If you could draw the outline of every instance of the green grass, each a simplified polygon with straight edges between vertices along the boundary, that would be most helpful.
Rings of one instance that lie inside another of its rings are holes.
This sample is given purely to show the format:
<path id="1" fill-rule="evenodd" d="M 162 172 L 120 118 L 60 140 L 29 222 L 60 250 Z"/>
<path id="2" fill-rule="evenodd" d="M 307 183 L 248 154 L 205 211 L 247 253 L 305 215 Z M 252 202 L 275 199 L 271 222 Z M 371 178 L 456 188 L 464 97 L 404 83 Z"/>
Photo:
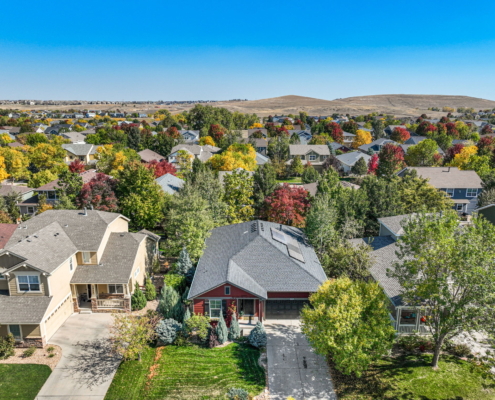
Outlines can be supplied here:
<path id="1" fill-rule="evenodd" d="M 162 348 L 160 358 L 158 354 L 161 349 L 149 348 L 143 356 L 141 361 L 128 361 L 121 364 L 106 395 L 105 400 L 138 399 L 148 400 L 169 399 L 199 400 L 206 399 L 225 399 L 226 392 L 232 387 L 239 387 L 248 390 L 252 396 L 259 394 L 265 386 L 265 372 L 257 363 L 260 351 L 247 345 L 237 344 L 232 344 L 222 348 L 209 349 L 196 347 L 183 347 L 169 346 Z"/>
<path id="2" fill-rule="evenodd" d="M 21 400 L 33 400 L 36 396 L 51 373 L 51 369 L 47 365 L 25 364 L 0 364 L 0 399 L 7 399 L 12 400 L 16 399 Z"/>
<path id="3" fill-rule="evenodd" d="M 339 400 L 374 400 L 378 399 L 389 400 L 495 400 L 495 380 L 491 378 L 484 378 L 480 372 L 472 370 L 470 363 L 451 356 L 442 356 L 439 363 L 439 369 L 435 370 L 430 366 L 432 355 L 425 354 L 416 356 L 405 356 L 398 358 L 387 358 L 380 361 L 361 378 L 350 378 L 333 371 L 332 375 L 336 388 Z"/>
<path id="4" fill-rule="evenodd" d="M 302 183 L 302 181 L 301 177 L 292 177 L 287 179 L 277 180 L 277 182 L 282 183 L 286 183 L 297 184 Z"/>

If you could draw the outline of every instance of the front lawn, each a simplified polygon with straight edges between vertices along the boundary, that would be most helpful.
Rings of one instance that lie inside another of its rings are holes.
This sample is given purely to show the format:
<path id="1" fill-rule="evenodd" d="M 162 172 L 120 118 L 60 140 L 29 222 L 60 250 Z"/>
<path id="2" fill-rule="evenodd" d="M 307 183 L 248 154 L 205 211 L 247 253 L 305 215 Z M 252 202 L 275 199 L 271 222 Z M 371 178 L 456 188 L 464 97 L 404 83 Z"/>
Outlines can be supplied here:
<path id="1" fill-rule="evenodd" d="M 147 349 L 141 361 L 128 361 L 121 364 L 106 395 L 105 400 L 136 399 L 195 399 L 224 399 L 227 391 L 232 387 L 239 387 L 248 390 L 252 396 L 259 394 L 265 386 L 265 372 L 258 364 L 259 350 L 243 344 L 231 344 L 225 347 L 209 349 L 194 346 L 186 347 L 171 346 Z"/>
<path id="2" fill-rule="evenodd" d="M 12 400 L 16 399 L 23 400 L 33 400 L 37 395 L 43 385 L 51 373 L 51 369 L 47 365 L 29 364 L 0 364 L 0 399 L 7 399 Z"/>
<path id="3" fill-rule="evenodd" d="M 280 183 L 298 184 L 302 184 L 302 180 L 301 177 L 291 177 L 293 178 L 283 179 L 281 180 L 277 179 L 277 182 Z"/>
<path id="4" fill-rule="evenodd" d="M 452 356 L 445 355 L 441 357 L 438 370 L 433 370 L 430 364 L 432 355 L 426 354 L 382 359 L 361 378 L 352 378 L 344 376 L 333 370 L 332 375 L 336 388 L 339 400 L 374 400 L 378 399 L 389 400 L 405 399 L 410 400 L 451 400 L 455 399 L 470 400 L 491 400 L 495 398 L 495 382 L 492 378 L 488 379 L 483 377 L 480 372 L 472 370 L 471 364 Z"/>

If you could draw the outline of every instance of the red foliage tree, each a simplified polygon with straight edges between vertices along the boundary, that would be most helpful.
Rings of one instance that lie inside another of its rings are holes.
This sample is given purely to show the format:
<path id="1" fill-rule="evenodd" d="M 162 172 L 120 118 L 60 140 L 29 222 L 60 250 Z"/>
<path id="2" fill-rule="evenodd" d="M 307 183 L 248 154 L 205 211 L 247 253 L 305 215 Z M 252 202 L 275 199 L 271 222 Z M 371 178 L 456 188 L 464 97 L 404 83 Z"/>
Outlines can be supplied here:
<path id="1" fill-rule="evenodd" d="M 225 133 L 225 132 L 224 128 L 220 125 L 216 124 L 211 124 L 208 132 L 209 136 L 213 137 L 216 143 L 217 143 L 221 140 Z"/>
<path id="2" fill-rule="evenodd" d="M 77 205 L 80 207 L 88 207 L 93 206 L 95 210 L 115 212 L 118 208 L 118 201 L 115 192 L 117 181 L 106 174 L 98 173 L 91 181 L 83 185 L 77 200 Z"/>
<path id="3" fill-rule="evenodd" d="M 486 155 L 492 153 L 495 149 L 495 138 L 491 136 L 484 136 L 479 140 L 477 144 L 478 150 L 478 154 L 482 155 Z"/>
<path id="4" fill-rule="evenodd" d="M 444 124 L 450 122 L 449 118 L 445 116 L 442 116 L 439 122 Z"/>
<path id="5" fill-rule="evenodd" d="M 427 121 L 422 121 L 418 126 L 416 129 L 416 133 L 423 136 L 427 136 L 437 131 L 437 127 L 429 122 Z"/>
<path id="6" fill-rule="evenodd" d="M 174 165 L 170 163 L 166 160 L 163 160 L 159 162 L 156 160 L 152 160 L 151 162 L 146 165 L 146 167 L 154 172 L 155 178 L 157 178 L 169 173 L 175 176 L 177 171 Z"/>
<path id="7" fill-rule="evenodd" d="M 289 136 L 289 133 L 285 126 L 281 126 L 279 127 L 275 127 L 275 128 L 272 135 L 276 137 L 282 136 L 284 135 Z"/>
<path id="8" fill-rule="evenodd" d="M 450 123 L 446 123 L 447 134 L 452 137 L 457 138 L 459 137 L 459 133 L 456 127 L 455 123 L 449 122 Z"/>
<path id="9" fill-rule="evenodd" d="M 334 122 L 331 122 L 325 125 L 325 132 L 327 132 L 331 136 L 334 141 L 340 144 L 343 144 L 343 131 L 341 127 L 338 123 Z"/>
<path id="10" fill-rule="evenodd" d="M 399 143 L 403 143 L 409 139 L 410 138 L 410 134 L 408 130 L 404 128 L 400 127 L 396 127 L 393 131 L 390 137 L 393 140 Z"/>
<path id="11" fill-rule="evenodd" d="M 492 129 L 491 125 L 487 125 L 489 124 L 486 125 L 482 128 L 481 133 L 482 134 L 484 135 L 493 133 L 493 129 Z"/>
<path id="12" fill-rule="evenodd" d="M 69 164 L 69 168 L 70 172 L 75 173 L 80 173 L 85 171 L 85 164 L 78 159 L 75 160 Z"/>
<path id="13" fill-rule="evenodd" d="M 303 187 L 293 187 L 285 183 L 279 187 L 270 195 L 265 198 L 264 211 L 264 218 L 269 221 L 297 227 L 304 227 L 306 214 L 310 206 L 309 194 Z"/>
<path id="14" fill-rule="evenodd" d="M 404 152 L 400 146 L 397 146 L 391 143 L 388 143 L 383 146 L 378 155 L 379 163 L 376 172 L 377 176 L 391 176 L 401 170 L 405 166 L 404 157 Z"/>
<path id="15" fill-rule="evenodd" d="M 165 133 L 166 135 L 174 139 L 178 139 L 180 137 L 180 133 L 177 129 L 176 127 L 172 126 L 168 128 Z"/>
<path id="16" fill-rule="evenodd" d="M 376 153 L 372 155 L 368 163 L 368 174 L 376 175 L 376 172 L 378 168 L 379 160 L 378 153 L 377 155 Z"/>
<path id="17" fill-rule="evenodd" d="M 435 166 L 436 165 L 440 165 L 442 164 L 442 160 L 443 158 L 442 154 L 441 154 L 437 152 L 433 156 Z"/>
<path id="18" fill-rule="evenodd" d="M 464 147 L 464 144 L 460 143 L 458 143 L 454 145 L 447 149 L 445 156 L 445 162 L 449 162 L 453 160 L 455 156 L 456 155 L 460 153 Z"/>

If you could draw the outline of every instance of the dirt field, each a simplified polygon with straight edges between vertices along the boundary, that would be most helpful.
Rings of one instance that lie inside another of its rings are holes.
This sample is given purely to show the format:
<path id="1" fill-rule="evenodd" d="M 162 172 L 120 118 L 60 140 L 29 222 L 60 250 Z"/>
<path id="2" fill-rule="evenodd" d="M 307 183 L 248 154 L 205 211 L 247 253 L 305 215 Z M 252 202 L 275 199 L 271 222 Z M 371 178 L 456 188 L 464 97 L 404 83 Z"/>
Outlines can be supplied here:
<path id="1" fill-rule="evenodd" d="M 472 107 L 477 110 L 482 109 L 495 109 L 495 101 L 465 96 L 427 95 L 381 95 L 353 97 L 331 100 L 326 100 L 300 96 L 290 95 L 280 97 L 257 100 L 243 101 L 217 102 L 209 104 L 218 107 L 224 107 L 232 111 L 237 111 L 245 113 L 255 113 L 260 116 L 280 115 L 305 111 L 310 115 L 328 115 L 336 113 L 364 114 L 374 112 L 381 112 L 398 116 L 414 116 L 426 112 L 433 117 L 446 114 L 445 113 L 427 112 L 428 107 Z M 152 113 L 161 108 L 166 108 L 174 114 L 191 109 L 195 104 L 154 105 L 150 104 L 136 104 L 128 103 L 123 106 L 114 104 L 54 105 L 50 106 L 40 105 L 31 106 L 19 105 L 0 105 L 0 108 L 14 108 L 22 110 L 44 110 L 93 109 L 109 111 L 119 110 L 129 112 L 141 112 Z"/>

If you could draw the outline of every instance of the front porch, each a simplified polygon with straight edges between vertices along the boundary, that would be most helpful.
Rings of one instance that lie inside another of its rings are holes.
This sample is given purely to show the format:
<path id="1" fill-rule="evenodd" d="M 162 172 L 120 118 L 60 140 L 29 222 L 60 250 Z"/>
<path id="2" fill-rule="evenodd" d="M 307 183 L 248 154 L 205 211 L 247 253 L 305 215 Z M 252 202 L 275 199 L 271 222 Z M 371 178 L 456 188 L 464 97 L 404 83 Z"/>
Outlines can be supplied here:
<path id="1" fill-rule="evenodd" d="M 79 313 L 96 313 L 120 311 L 123 312 L 131 310 L 131 295 L 127 284 L 99 284 L 71 284 L 72 298 L 73 300 L 74 312 Z"/>
<path id="2" fill-rule="evenodd" d="M 395 324 L 395 328 L 399 334 L 418 334 L 425 335 L 430 333 L 426 324 L 426 317 L 425 311 L 418 308 L 408 307 L 397 307 L 396 314 Z"/>

